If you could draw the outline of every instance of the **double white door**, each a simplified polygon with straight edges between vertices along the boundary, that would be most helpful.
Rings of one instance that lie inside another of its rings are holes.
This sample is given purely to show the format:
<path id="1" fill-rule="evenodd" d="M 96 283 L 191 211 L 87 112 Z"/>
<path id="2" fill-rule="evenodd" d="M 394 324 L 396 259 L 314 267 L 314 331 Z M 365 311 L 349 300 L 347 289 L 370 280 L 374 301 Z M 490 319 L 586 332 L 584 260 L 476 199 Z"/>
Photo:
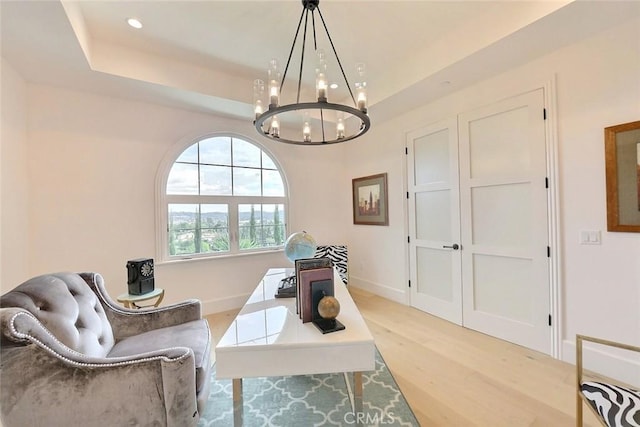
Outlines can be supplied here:
<path id="1" fill-rule="evenodd" d="M 425 127 L 407 135 L 408 188 L 411 300 L 413 306 L 458 324 L 549 354 L 551 350 L 549 261 L 548 254 L 548 209 L 546 177 L 546 154 L 543 93 L 541 89 L 459 115 L 455 118 Z"/>

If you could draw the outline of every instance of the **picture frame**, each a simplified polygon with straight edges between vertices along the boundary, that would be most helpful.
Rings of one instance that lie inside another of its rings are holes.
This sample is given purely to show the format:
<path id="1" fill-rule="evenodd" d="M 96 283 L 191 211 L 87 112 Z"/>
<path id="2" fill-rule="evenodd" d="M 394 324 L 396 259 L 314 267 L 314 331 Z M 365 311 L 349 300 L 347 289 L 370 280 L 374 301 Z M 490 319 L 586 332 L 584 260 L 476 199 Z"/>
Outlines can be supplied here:
<path id="1" fill-rule="evenodd" d="M 353 224 L 368 225 L 376 225 L 387 226 L 389 222 L 388 209 L 387 173 L 373 175 L 352 179 L 352 186 L 353 218 Z"/>
<path id="2" fill-rule="evenodd" d="M 640 120 L 604 128 L 605 150 L 606 187 L 607 211 L 607 230 L 617 232 L 640 232 Z"/>

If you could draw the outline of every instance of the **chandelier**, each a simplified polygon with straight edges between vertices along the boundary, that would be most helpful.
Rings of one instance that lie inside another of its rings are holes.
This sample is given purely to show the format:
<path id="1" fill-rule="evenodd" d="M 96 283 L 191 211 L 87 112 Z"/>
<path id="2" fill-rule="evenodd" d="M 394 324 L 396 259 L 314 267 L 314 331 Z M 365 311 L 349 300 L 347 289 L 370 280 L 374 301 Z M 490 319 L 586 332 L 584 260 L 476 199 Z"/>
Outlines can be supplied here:
<path id="1" fill-rule="evenodd" d="M 367 114 L 367 97 L 364 64 L 356 64 L 357 80 L 355 84 L 356 96 L 352 91 L 319 7 L 319 0 L 302 0 L 303 8 L 283 75 L 281 77 L 278 63 L 274 58 L 269 63 L 267 84 L 261 78 L 254 81 L 253 89 L 255 118 L 254 125 L 259 133 L 273 140 L 286 143 L 302 145 L 321 145 L 345 142 L 356 138 L 367 132 L 370 127 L 370 120 Z M 317 48 L 316 31 L 316 11 L 317 11 L 354 106 L 329 102 L 329 82 L 327 76 L 328 63 L 325 51 Z M 313 45 L 316 57 L 315 76 L 315 100 L 308 102 L 300 102 L 307 34 L 308 27 L 312 27 Z M 296 102 L 282 105 L 281 94 L 303 21 L 304 20 Z"/>

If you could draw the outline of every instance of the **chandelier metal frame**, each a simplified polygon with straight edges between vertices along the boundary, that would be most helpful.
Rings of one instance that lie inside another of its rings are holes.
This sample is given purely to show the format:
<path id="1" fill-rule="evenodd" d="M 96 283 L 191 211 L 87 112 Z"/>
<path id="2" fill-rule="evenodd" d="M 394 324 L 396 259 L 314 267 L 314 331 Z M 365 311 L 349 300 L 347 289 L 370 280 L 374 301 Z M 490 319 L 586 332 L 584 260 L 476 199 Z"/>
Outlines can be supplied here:
<path id="1" fill-rule="evenodd" d="M 303 7 L 279 89 L 281 94 L 302 24 L 304 18 L 304 26 L 298 82 L 296 103 L 284 105 L 269 104 L 269 108 L 265 112 L 256 115 L 254 122 L 256 130 L 262 135 L 275 141 L 300 145 L 324 145 L 345 142 L 364 135 L 369 129 L 371 125 L 366 106 L 359 108 L 345 73 L 322 14 L 319 7 L 319 0 L 302 0 Z M 343 77 L 353 103 L 354 107 L 347 105 L 328 102 L 326 97 L 319 97 L 316 102 L 300 102 L 300 94 L 304 64 L 306 42 L 309 14 L 311 14 L 314 48 L 317 52 L 315 13 L 316 9 L 320 18 Z M 279 114 L 286 113 L 292 111 L 315 111 L 317 117 L 319 112 L 319 118 L 321 129 L 322 140 L 311 141 L 287 139 L 276 133 L 271 132 L 271 119 Z M 356 132 L 332 139 L 327 139 L 327 131 L 325 127 L 324 109 L 347 113 L 360 120 L 360 124 Z M 263 126 L 267 123 L 268 127 Z"/>

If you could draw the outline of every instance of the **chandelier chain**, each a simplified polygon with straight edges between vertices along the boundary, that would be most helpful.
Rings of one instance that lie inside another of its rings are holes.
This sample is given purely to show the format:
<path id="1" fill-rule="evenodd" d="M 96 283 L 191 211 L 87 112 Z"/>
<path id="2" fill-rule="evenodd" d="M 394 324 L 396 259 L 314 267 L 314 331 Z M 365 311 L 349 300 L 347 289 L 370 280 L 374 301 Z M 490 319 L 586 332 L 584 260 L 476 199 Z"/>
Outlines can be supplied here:
<path id="1" fill-rule="evenodd" d="M 301 57 L 299 73 L 298 81 L 297 98 L 296 103 L 300 103 L 300 96 L 302 77 L 303 71 L 304 59 L 306 43 L 307 25 L 308 21 L 308 15 L 309 11 L 306 10 L 305 18 L 305 22 L 303 36 L 302 50 Z M 287 76 L 283 76 L 283 78 Z"/>
<path id="2" fill-rule="evenodd" d="M 294 38 L 292 44 L 292 45 L 288 58 L 284 71 L 280 86 L 280 91 L 282 91 L 284 83 L 285 83 L 285 79 L 290 63 L 297 40 L 300 28 L 303 18 L 305 15 L 306 9 L 303 9 L 302 13 L 301 13 L 299 21 Z"/>
<path id="3" fill-rule="evenodd" d="M 322 14 L 320 10 L 319 6 L 316 6 L 323 25 L 328 38 L 340 69 L 343 77 L 352 99 L 355 106 L 357 106 L 357 104 L 351 88 L 350 86 L 342 65 L 333 42 Z"/>

